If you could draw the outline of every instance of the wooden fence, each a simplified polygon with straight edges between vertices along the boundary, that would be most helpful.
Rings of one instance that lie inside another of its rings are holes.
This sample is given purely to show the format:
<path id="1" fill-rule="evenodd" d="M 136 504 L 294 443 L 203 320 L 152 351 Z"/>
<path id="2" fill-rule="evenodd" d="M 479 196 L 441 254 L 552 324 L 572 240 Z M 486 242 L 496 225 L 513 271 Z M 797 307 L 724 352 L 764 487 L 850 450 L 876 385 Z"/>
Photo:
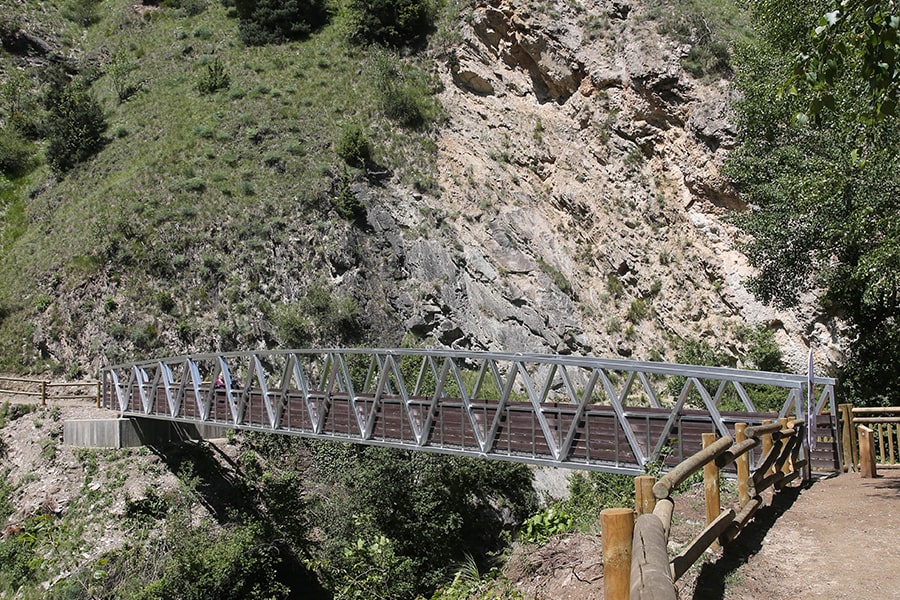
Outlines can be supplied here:
<path id="1" fill-rule="evenodd" d="M 93 400 L 99 408 L 101 400 L 101 385 L 100 381 L 74 382 L 55 382 L 48 380 L 24 378 L 0 377 L 0 400 L 10 397 L 29 397 L 40 398 L 41 405 L 46 405 L 49 400 Z"/>
<path id="2" fill-rule="evenodd" d="M 863 477 L 874 477 L 878 468 L 896 466 L 900 465 L 900 407 L 853 407 L 849 404 L 843 404 L 839 407 L 845 470 L 859 470 Z"/>
<path id="3" fill-rule="evenodd" d="M 736 424 L 734 437 L 717 438 L 715 433 L 704 434 L 704 448 L 680 463 L 657 481 L 652 476 L 642 476 L 635 479 L 637 520 L 632 509 L 611 508 L 601 512 L 604 564 L 604 597 L 608 600 L 675 600 L 677 596 L 674 584 L 709 547 L 715 544 L 725 545 L 733 541 L 763 504 L 761 493 L 771 487 L 780 490 L 799 477 L 810 478 L 811 473 L 806 451 L 802 460 L 800 454 L 805 447 L 805 423 L 780 418 L 779 422 L 750 427 L 742 423 Z M 703 468 L 707 526 L 674 558 L 669 557 L 667 548 L 675 502 L 671 496 L 674 488 Z M 719 470 L 733 463 L 737 466 L 739 505 L 722 511 L 719 486 Z M 751 473 L 749 451 L 760 446 L 764 452 L 756 470 Z"/>

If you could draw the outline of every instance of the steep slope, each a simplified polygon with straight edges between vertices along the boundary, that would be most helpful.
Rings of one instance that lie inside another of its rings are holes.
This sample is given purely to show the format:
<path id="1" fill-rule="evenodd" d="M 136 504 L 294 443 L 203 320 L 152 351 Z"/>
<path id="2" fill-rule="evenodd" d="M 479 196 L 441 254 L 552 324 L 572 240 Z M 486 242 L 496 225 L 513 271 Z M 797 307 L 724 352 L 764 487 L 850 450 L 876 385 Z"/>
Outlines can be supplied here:
<path id="1" fill-rule="evenodd" d="M 99 68 L 94 87 L 110 114 L 110 141 L 93 160 L 59 179 L 40 169 L 25 182 L 28 228 L 4 244 L 3 271 L 10 284 L 3 296 L 5 363 L 14 368 L 68 367 L 73 374 L 139 356 L 291 345 L 398 344 L 407 332 L 419 343 L 461 348 L 612 355 L 645 359 L 674 358 L 687 341 L 702 340 L 739 362 L 748 348 L 746 326 L 771 328 L 791 365 L 799 369 L 810 343 L 827 366 L 840 360 L 834 324 L 811 309 L 789 314 L 757 303 L 743 284 L 751 270 L 737 248 L 741 239 L 726 214 L 743 208 L 717 171 L 736 135 L 728 120 L 729 82 L 718 77 L 694 78 L 681 66 L 692 45 L 663 36 L 662 11 L 652 2 L 592 1 L 545 4 L 513 0 L 460 4 L 459 18 L 446 24 L 425 55 L 403 61 L 345 45 L 339 22 L 298 43 L 248 50 L 235 43 L 236 25 L 217 4 L 195 14 L 121 2 L 77 44 L 62 36 L 81 69 Z M 381 76 L 396 77 L 416 61 L 434 71 L 418 87 L 437 89 L 444 115 L 429 129 L 410 130 L 387 118 L 377 99 L 378 65 L 396 60 Z M 358 121 L 377 146 L 372 166 L 349 170 L 334 153 L 343 127 Z M 230 89 L 211 95 L 198 94 L 195 81 L 220 58 L 231 76 Z M 341 201 L 365 206 L 356 218 L 341 218 Z M 134 95 L 117 102 L 118 84 L 134 85 Z"/>
<path id="2" fill-rule="evenodd" d="M 830 323 L 810 310 L 801 314 L 780 312 L 756 302 L 744 285 L 751 271 L 738 249 L 739 233 L 726 219 L 728 212 L 744 208 L 717 171 L 736 135 L 728 119 L 729 84 L 721 78 L 694 79 L 683 70 L 681 60 L 690 48 L 659 34 L 658 12 L 647 2 L 558 2 L 549 10 L 524 1 L 479 2 L 458 29 L 461 41 L 441 57 L 442 104 L 449 115 L 438 137 L 439 198 L 412 198 L 405 213 L 395 210 L 389 223 L 376 216 L 376 229 L 415 231 L 424 219 L 432 228 L 426 239 L 407 239 L 402 249 L 408 274 L 394 303 L 410 328 L 451 346 L 522 351 L 575 352 L 641 358 L 673 357 L 684 340 L 704 339 L 738 358 L 746 350 L 737 334 L 747 324 L 773 328 L 790 364 L 799 367 L 811 342 L 827 364 L 838 359 Z"/>

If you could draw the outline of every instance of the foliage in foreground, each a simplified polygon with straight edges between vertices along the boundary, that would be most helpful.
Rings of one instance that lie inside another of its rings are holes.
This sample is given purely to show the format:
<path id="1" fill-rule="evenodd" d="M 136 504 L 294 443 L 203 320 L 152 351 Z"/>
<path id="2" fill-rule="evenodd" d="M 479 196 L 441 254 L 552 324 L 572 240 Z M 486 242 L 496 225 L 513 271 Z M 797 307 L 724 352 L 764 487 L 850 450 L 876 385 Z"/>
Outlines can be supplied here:
<path id="1" fill-rule="evenodd" d="M 742 141 L 729 157 L 727 172 L 754 209 L 739 221 L 752 238 L 745 251 L 759 272 L 753 283 L 759 297 L 785 305 L 798 304 L 802 292 L 819 291 L 826 313 L 844 317 L 852 328 L 848 363 L 839 378 L 845 398 L 857 404 L 890 404 L 900 400 L 900 383 L 894 375 L 900 356 L 900 218 L 895 202 L 900 192 L 900 129 L 884 98 L 895 96 L 900 88 L 895 80 L 864 81 L 860 69 L 844 69 L 829 75 L 827 85 L 828 103 L 820 103 L 823 87 L 816 85 L 790 89 L 800 58 L 819 51 L 810 35 L 820 24 L 825 4 L 815 1 L 793 2 L 762 0 L 752 3 L 760 35 L 758 41 L 740 54 L 737 84 L 744 98 L 737 106 Z M 843 58 L 853 63 L 860 48 L 847 45 Z M 861 120 L 860 115 L 872 114 L 874 105 L 882 118 Z M 805 113 L 819 101 L 811 120 Z"/>
<path id="2" fill-rule="evenodd" d="M 418 594 L 429 593 L 452 576 L 454 565 L 470 554 L 480 564 L 485 564 L 490 552 L 499 549 L 512 528 L 536 508 L 536 499 L 530 484 L 531 472 L 523 465 L 341 444 L 318 443 L 311 445 L 317 478 L 332 485 L 329 495 L 318 495 L 312 502 L 313 521 L 322 529 L 326 541 L 317 548 L 311 565 L 338 598 L 413 598 Z"/>

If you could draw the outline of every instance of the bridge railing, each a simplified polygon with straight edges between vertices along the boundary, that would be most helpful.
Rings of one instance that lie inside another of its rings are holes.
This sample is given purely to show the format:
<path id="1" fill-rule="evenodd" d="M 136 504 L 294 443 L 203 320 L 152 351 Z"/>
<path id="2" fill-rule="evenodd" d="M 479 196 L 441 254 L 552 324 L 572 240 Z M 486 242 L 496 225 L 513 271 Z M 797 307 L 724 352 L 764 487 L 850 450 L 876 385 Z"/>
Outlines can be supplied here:
<path id="1" fill-rule="evenodd" d="M 716 439 L 715 433 L 705 436 L 704 448 L 675 467 L 657 481 L 652 477 L 636 477 L 636 495 L 637 521 L 630 509 L 607 509 L 601 513 L 603 537 L 605 598 L 609 600 L 674 600 L 678 597 L 674 583 L 714 544 L 725 546 L 734 540 L 763 504 L 762 492 L 771 487 L 780 490 L 799 477 L 810 478 L 805 422 L 782 419 L 778 422 L 752 427 L 740 423 L 735 429 L 735 435 Z M 668 554 L 669 534 L 675 507 L 672 490 L 703 468 L 707 526 L 674 558 Z M 722 510 L 719 489 L 719 470 L 732 462 L 737 462 L 739 499 L 737 506 Z M 751 472 L 748 453 L 759 446 L 763 449 L 762 462 Z"/>
<path id="2" fill-rule="evenodd" d="M 111 366 L 103 370 L 103 403 L 124 414 L 181 421 L 213 422 L 227 426 L 306 436 L 587 469 L 637 474 L 651 461 L 672 466 L 699 448 L 702 433 L 716 432 L 726 436 L 735 422 L 759 423 L 764 419 L 794 414 L 804 419 L 809 395 L 813 397 L 811 412 L 817 416 L 817 432 L 835 451 L 823 454 L 821 466 L 828 471 L 839 467 L 838 439 L 835 433 L 834 380 L 790 374 L 589 357 L 409 349 L 354 349 L 280 350 L 182 356 Z M 756 403 L 764 397 L 775 412 L 758 411 Z"/>

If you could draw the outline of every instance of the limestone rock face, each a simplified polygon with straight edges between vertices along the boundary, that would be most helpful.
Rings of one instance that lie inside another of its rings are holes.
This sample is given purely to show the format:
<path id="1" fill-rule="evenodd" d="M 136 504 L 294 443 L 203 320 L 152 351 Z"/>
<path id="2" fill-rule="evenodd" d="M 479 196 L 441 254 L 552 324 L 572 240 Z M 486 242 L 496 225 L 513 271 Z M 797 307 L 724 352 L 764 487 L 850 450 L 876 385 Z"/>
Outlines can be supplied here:
<path id="1" fill-rule="evenodd" d="M 813 342 L 820 361 L 831 365 L 841 354 L 827 333 L 836 326 L 810 309 L 787 313 L 757 302 L 744 286 L 752 270 L 738 248 L 740 234 L 725 217 L 745 208 L 718 170 L 736 139 L 728 108 L 732 95 L 727 81 L 695 80 L 679 66 L 686 49 L 659 34 L 641 2 L 593 0 L 554 2 L 551 9 L 539 10 L 524 0 L 480 0 L 459 30 L 459 42 L 441 67 L 442 103 L 449 117 L 438 135 L 440 197 L 423 197 L 415 202 L 441 221 L 421 240 L 404 231 L 384 232 L 398 243 L 406 275 L 395 282 L 402 291 L 389 301 L 411 331 L 450 347 L 512 351 L 582 353 L 643 359 L 656 355 L 673 358 L 682 339 L 702 339 L 739 357 L 743 349 L 735 333 L 741 326 L 763 324 L 773 327 L 794 366 L 800 370 L 808 345 Z M 391 211 L 411 211 L 393 200 Z"/>

